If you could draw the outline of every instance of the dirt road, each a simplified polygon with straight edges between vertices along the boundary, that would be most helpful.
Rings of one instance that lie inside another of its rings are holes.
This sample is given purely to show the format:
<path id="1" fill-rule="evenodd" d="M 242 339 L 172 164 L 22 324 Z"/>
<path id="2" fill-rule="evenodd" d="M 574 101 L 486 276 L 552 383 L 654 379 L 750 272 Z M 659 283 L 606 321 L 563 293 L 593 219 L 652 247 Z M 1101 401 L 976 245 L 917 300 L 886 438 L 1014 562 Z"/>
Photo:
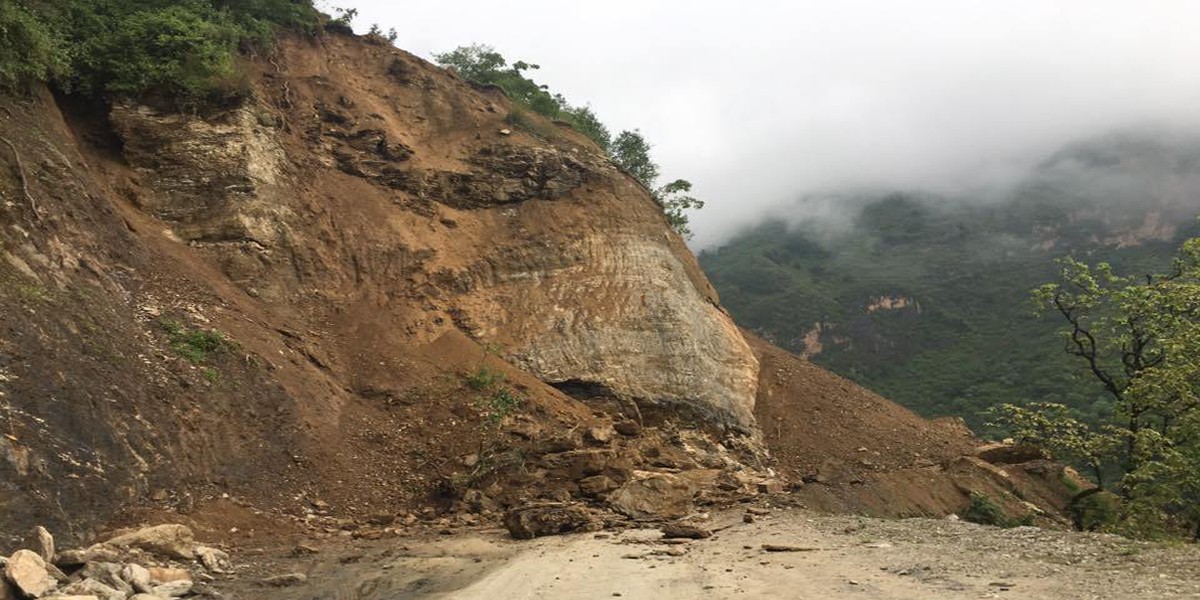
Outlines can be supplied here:
<path id="1" fill-rule="evenodd" d="M 500 531 L 473 532 L 415 540 L 400 540 L 274 563 L 271 568 L 307 572 L 307 584 L 282 590 L 247 589 L 245 597 L 349 600 L 421 598 L 467 600 L 605 599 L 617 597 L 636 600 L 735 599 L 940 599 L 995 598 L 1046 600 L 1200 598 L 1200 547 L 1136 542 L 1113 536 L 1047 531 L 1032 528 L 1000 529 L 953 521 L 916 519 L 894 521 L 830 516 L 790 510 L 757 517 L 752 524 L 743 523 L 740 511 L 716 515 L 706 524 L 719 531 L 710 539 L 665 544 L 656 529 L 573 535 L 522 542 L 510 540 Z M 763 545 L 787 546 L 786 551 L 768 552 Z"/>

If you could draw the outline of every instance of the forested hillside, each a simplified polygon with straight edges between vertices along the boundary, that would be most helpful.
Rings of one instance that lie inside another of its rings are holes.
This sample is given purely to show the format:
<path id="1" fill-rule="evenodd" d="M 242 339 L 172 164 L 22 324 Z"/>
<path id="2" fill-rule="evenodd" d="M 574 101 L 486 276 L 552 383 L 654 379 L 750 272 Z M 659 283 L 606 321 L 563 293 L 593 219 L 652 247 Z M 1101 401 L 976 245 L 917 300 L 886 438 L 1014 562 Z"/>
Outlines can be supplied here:
<path id="1" fill-rule="evenodd" d="M 1046 160 L 1029 177 L 997 199 L 953 198 L 921 193 L 848 194 L 807 198 L 718 248 L 701 253 L 701 262 L 737 320 L 779 344 L 928 416 L 960 415 L 977 429 L 986 422 L 986 408 L 1004 402 L 1057 401 L 1075 407 L 1085 419 L 1105 411 L 1098 386 L 1082 372 L 1076 358 L 1064 354 L 1055 316 L 1036 317 L 1028 294 L 1033 287 L 1056 278 L 1055 258 L 1074 255 L 1092 262 L 1110 261 L 1125 273 L 1166 267 L 1178 240 L 1196 233 L 1194 218 L 1200 203 L 1195 193 L 1200 142 L 1181 136 L 1119 135 L 1072 145 Z"/>

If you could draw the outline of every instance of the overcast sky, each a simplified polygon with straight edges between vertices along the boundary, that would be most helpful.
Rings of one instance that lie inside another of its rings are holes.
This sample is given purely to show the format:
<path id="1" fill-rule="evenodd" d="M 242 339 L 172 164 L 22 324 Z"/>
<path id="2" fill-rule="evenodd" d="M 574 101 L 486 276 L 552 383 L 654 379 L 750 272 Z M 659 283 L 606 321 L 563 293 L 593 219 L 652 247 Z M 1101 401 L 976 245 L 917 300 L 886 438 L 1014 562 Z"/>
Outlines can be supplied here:
<path id="1" fill-rule="evenodd" d="M 399 32 L 398 46 L 423 57 L 473 42 L 491 44 L 512 61 L 519 59 L 542 65 L 533 78 L 579 104 L 589 103 L 613 130 L 640 128 L 654 145 L 653 153 L 668 178 L 689 178 L 708 207 L 692 216 L 695 248 L 713 244 L 770 208 L 810 192 L 851 187 L 927 188 L 950 191 L 1011 180 L 1024 167 L 1070 140 L 1141 123 L 1193 129 L 1200 126 L 1200 2 L 1157 0 L 1045 0 L 705 1 L 609 0 L 605 2 L 382 0 L 339 0 L 332 4 L 359 8 L 358 30 L 374 22 Z"/>

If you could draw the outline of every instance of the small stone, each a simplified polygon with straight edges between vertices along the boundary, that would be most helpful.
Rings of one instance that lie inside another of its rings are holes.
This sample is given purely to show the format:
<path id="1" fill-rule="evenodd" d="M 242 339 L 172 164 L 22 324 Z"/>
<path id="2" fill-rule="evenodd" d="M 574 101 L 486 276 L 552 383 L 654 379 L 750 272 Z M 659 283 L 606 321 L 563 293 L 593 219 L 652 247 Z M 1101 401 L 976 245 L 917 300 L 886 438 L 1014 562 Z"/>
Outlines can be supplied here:
<path id="1" fill-rule="evenodd" d="M 46 564 L 38 554 L 29 550 L 22 549 L 15 552 L 8 560 L 4 568 L 4 576 L 24 595 L 33 598 L 39 598 L 54 588 L 54 581 L 50 576 L 46 568 Z"/>
<path id="2" fill-rule="evenodd" d="M 507 129 L 500 129 L 499 131 L 500 135 L 507 136 L 511 134 L 511 130 Z"/>
<path id="3" fill-rule="evenodd" d="M 713 533 L 709 530 L 701 527 L 680 523 L 671 523 L 660 528 L 664 539 L 704 539 L 710 537 Z"/>
<path id="4" fill-rule="evenodd" d="M 296 572 L 277 575 L 266 578 L 260 581 L 264 585 L 275 587 L 285 587 L 303 584 L 307 581 L 307 576 L 303 573 Z"/>
<path id="5" fill-rule="evenodd" d="M 767 552 L 807 552 L 820 550 L 820 548 L 777 544 L 762 544 L 762 549 Z"/>
<path id="6" fill-rule="evenodd" d="M 749 524 L 753 524 L 755 521 L 755 517 L 749 513 L 745 513 L 743 516 L 743 522 Z"/>
<path id="7" fill-rule="evenodd" d="M 777 481 L 764 481 L 756 483 L 756 489 L 759 494 L 781 494 L 783 491 L 783 485 Z"/>

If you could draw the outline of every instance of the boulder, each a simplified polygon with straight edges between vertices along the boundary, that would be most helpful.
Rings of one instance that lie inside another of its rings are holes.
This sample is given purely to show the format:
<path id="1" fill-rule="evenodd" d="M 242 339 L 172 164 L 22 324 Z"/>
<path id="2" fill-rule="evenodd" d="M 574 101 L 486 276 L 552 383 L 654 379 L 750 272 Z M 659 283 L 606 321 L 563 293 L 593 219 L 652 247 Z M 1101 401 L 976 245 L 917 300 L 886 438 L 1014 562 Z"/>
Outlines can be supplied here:
<path id="1" fill-rule="evenodd" d="M 635 471 L 632 478 L 614 492 L 607 500 L 614 510 L 632 518 L 643 519 L 659 518 L 664 519 L 677 519 L 688 515 L 693 509 L 693 487 L 685 480 L 673 474 Z"/>
<path id="2" fill-rule="evenodd" d="M 190 593 L 194 585 L 193 581 L 189 580 L 179 580 L 154 586 L 151 591 L 152 595 L 167 597 L 179 597 L 184 596 Z"/>
<path id="3" fill-rule="evenodd" d="M 606 425 L 589 428 L 584 435 L 585 439 L 588 443 L 598 445 L 605 445 L 612 441 L 616 433 L 614 429 L 611 425 Z"/>
<path id="4" fill-rule="evenodd" d="M 84 549 L 65 550 L 58 553 L 55 560 L 57 566 L 65 568 L 72 568 L 92 562 L 106 562 L 113 563 L 120 562 L 122 558 L 121 553 L 116 549 L 102 544 L 98 544 Z"/>
<path id="5" fill-rule="evenodd" d="M 45 563 L 53 563 L 55 555 L 55 544 L 54 539 L 47 529 L 41 526 L 36 526 L 34 532 L 37 538 L 39 549 L 39 553 Z"/>
<path id="6" fill-rule="evenodd" d="M 205 569 L 211 572 L 220 573 L 224 573 L 233 570 L 228 553 L 218 549 L 210 547 L 197 545 L 194 549 L 194 553 Z"/>
<path id="7" fill-rule="evenodd" d="M 630 420 L 626 420 L 615 423 L 613 426 L 616 432 L 628 437 L 636 437 L 641 435 L 642 429 L 641 425 L 638 422 Z"/>
<path id="8" fill-rule="evenodd" d="M 138 592 L 147 593 L 151 590 L 153 586 L 150 573 L 146 568 L 136 564 L 127 564 L 121 570 L 120 577 Z"/>
<path id="9" fill-rule="evenodd" d="M 55 583 L 49 574 L 44 561 L 37 553 L 23 549 L 15 552 L 8 560 L 4 568 L 4 576 L 23 595 L 33 598 L 38 598 L 45 595 L 54 588 Z"/>
<path id="10" fill-rule="evenodd" d="M 134 592 L 133 587 L 119 576 L 123 566 L 117 563 L 101 562 L 90 562 L 74 573 L 70 581 L 78 583 L 82 580 L 92 580 L 119 593 L 122 599 Z M 97 595 L 103 597 L 107 597 L 103 588 L 91 591 L 82 591 L 74 593 Z M 68 581 L 65 577 L 61 581 Z"/>
<path id="11" fill-rule="evenodd" d="M 134 548 L 176 559 L 190 560 L 194 558 L 194 552 L 195 540 L 193 532 L 186 526 L 177 524 L 166 524 L 141 529 L 115 537 L 107 541 L 108 545 L 120 548 Z"/>
<path id="12" fill-rule="evenodd" d="M 597 475 L 595 476 L 583 478 L 578 481 L 579 488 L 581 493 L 587 496 L 598 496 L 617 488 L 617 484 L 610 478 L 604 475 Z"/>
<path id="13" fill-rule="evenodd" d="M 87 578 L 64 587 L 60 592 L 66 595 L 89 596 L 97 597 L 102 600 L 125 600 L 128 595 L 112 587 L 94 579 Z"/>
<path id="14" fill-rule="evenodd" d="M 598 530 L 598 524 L 591 513 L 581 505 L 554 503 L 528 506 L 511 511 L 504 517 L 504 524 L 514 539 L 531 539 L 535 537 L 563 534 L 578 531 Z"/>

